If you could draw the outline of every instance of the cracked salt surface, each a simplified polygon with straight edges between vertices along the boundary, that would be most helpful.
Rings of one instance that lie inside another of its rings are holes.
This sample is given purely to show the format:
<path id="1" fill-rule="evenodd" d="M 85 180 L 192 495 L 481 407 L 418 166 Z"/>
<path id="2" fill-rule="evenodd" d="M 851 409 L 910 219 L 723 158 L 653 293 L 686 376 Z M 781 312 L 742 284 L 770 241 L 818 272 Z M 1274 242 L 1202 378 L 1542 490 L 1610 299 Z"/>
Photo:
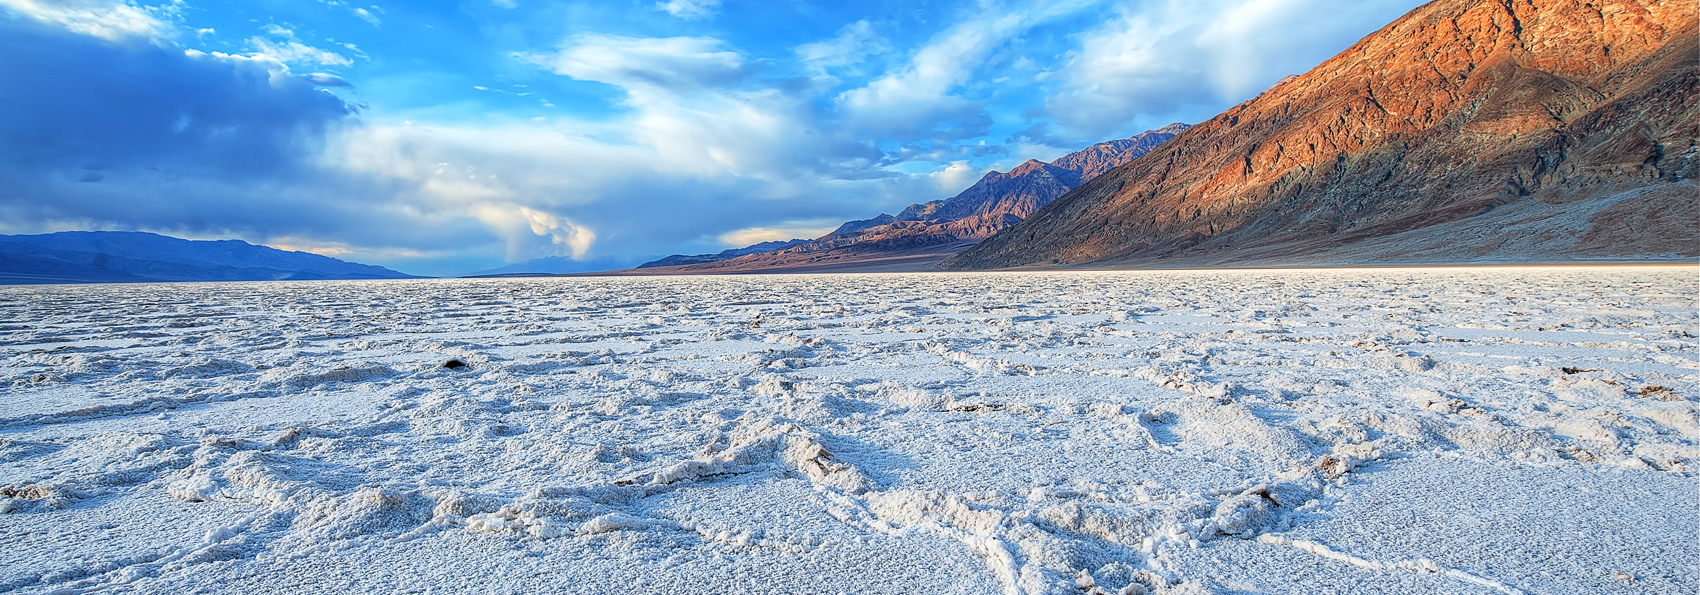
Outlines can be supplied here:
<path id="1" fill-rule="evenodd" d="M 18 287 L 0 289 L 0 592 L 277 592 L 1088 593 L 1674 593 L 1700 590 L 1697 298 L 1693 266 L 485 280 Z"/>

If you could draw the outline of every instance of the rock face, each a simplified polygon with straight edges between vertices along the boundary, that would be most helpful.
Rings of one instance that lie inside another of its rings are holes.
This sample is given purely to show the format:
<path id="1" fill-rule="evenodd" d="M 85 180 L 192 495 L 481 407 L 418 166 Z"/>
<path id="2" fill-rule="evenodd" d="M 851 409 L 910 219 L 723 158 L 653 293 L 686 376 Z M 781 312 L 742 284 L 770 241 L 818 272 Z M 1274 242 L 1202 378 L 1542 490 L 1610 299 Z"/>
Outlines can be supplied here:
<path id="1" fill-rule="evenodd" d="M 911 205 L 895 216 L 883 214 L 871 219 L 846 222 L 833 232 L 814 240 L 736 258 L 696 263 L 672 262 L 691 266 L 669 269 L 665 272 L 712 272 L 793 267 L 809 263 L 846 262 L 884 258 L 918 251 L 935 255 L 942 246 L 953 253 L 1016 223 L 1086 181 L 1141 156 L 1188 128 L 1185 123 L 1176 123 L 1129 138 L 1104 142 L 1046 163 L 1031 159 L 1006 173 L 990 172 L 954 198 Z M 668 267 L 658 261 L 638 268 Z"/>
<path id="2" fill-rule="evenodd" d="M 994 268 L 1030 265 L 1192 265 L 1349 262 L 1428 262 L 1677 258 L 1700 255 L 1696 176 L 1700 110 L 1696 5 L 1692 2 L 1633 0 L 1440 0 L 1420 7 L 1307 73 L 1189 130 L 1143 157 L 1096 178 L 943 265 L 947 268 Z"/>

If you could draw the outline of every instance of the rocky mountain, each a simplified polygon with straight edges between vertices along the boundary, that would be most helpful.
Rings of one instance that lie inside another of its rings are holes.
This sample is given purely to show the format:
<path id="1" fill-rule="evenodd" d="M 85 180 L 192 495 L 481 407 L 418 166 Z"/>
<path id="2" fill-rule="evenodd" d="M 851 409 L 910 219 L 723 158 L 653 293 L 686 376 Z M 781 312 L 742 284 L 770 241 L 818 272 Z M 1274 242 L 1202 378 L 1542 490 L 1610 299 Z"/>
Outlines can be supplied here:
<path id="1" fill-rule="evenodd" d="M 714 254 L 682 255 L 676 254 L 638 265 L 637 269 L 671 266 L 678 266 L 716 262 L 753 254 L 772 251 L 808 242 L 806 239 L 792 239 L 783 241 L 778 240 L 763 242 L 742 248 L 730 249 Z"/>
<path id="2" fill-rule="evenodd" d="M 1167 126 L 1146 132 L 1128 139 L 1109 141 L 1097 144 L 1053 161 L 1052 165 L 1069 171 L 1078 172 L 1079 180 L 1089 180 L 1142 156 L 1168 140 L 1190 128 L 1186 123 L 1174 123 Z"/>
<path id="3" fill-rule="evenodd" d="M 236 240 L 194 241 L 141 232 L 64 232 L 48 234 L 0 236 L 0 283 L 152 282 L 163 281 L 226 281 L 415 278 L 383 267 L 352 263 L 316 254 L 281 250 Z"/>
<path id="4" fill-rule="evenodd" d="M 1700 223 L 1696 216 L 1700 113 L 1696 3 L 1637 0 L 1437 0 L 1413 11 L 1310 71 L 1181 134 L 1139 159 L 1099 176 L 943 265 L 947 268 L 994 268 L 1019 266 L 1202 265 L 1297 263 L 1543 261 L 1690 258 L 1700 254 Z"/>
<path id="5" fill-rule="evenodd" d="M 831 233 L 811 241 L 730 259 L 695 264 L 662 272 L 724 272 L 734 270 L 754 270 L 882 260 L 917 255 L 933 262 L 1007 228 L 1079 185 L 1119 165 L 1130 162 L 1189 128 L 1187 124 L 1176 123 L 1126 139 L 1104 142 L 1046 163 L 1031 159 L 1007 172 L 990 172 L 955 197 L 911 205 L 897 215 L 881 214 L 875 218 L 847 222 Z"/>

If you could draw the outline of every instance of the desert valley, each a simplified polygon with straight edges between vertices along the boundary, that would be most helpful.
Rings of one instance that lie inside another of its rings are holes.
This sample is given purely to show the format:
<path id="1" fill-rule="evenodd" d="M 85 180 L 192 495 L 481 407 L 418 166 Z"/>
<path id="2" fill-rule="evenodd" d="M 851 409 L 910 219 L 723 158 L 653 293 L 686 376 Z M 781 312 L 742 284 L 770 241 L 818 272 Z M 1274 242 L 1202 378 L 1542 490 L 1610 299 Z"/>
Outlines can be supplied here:
<path id="1" fill-rule="evenodd" d="M 1180 122 L 964 179 L 951 194 L 787 239 L 764 230 L 720 253 L 677 254 L 595 271 L 565 270 L 609 235 L 529 207 L 480 207 L 479 221 L 548 244 L 558 254 L 444 279 L 340 260 L 360 246 L 187 240 L 139 231 L 70 231 L 0 236 L 0 436 L 0 591 L 27 593 L 958 593 L 1124 595 L 1274 593 L 1691 593 L 1700 590 L 1700 88 L 1700 18 L 1692 1 L 1438 0 L 1420 6 L 1329 59 L 1195 125 Z M 689 36 L 646 45 L 631 38 L 577 36 L 621 51 L 563 55 L 546 65 L 566 75 L 614 77 L 621 57 L 690 48 L 693 90 L 775 66 Z M 480 200 L 499 175 L 441 162 L 419 169 L 458 200 Z M 427 151 L 446 126 L 389 149 L 336 155 L 354 161 Z M 699 22 L 735 6 L 670 2 L 645 10 Z M 645 110 L 667 78 L 650 72 L 631 85 L 624 109 Z M 0 0 L 0 27 L 53 14 L 34 3 Z M 77 164 L 80 189 L 121 177 L 120 166 Z M 346 80 L 280 70 L 268 84 L 297 77 L 348 94 Z M 373 26 L 402 17 L 374 6 L 354 14 Z M 388 188 L 414 170 L 385 161 Z"/>

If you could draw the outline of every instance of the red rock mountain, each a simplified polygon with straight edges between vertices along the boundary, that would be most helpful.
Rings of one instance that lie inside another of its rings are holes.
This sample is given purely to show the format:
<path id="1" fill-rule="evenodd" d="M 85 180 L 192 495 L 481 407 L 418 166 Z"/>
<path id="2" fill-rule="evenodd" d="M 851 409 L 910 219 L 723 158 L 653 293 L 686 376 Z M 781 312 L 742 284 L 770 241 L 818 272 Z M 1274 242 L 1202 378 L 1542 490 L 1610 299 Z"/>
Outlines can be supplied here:
<path id="1" fill-rule="evenodd" d="M 1413 11 L 1310 71 L 1179 135 L 1144 156 L 1101 175 L 946 263 L 945 268 L 995 268 L 1019 266 L 1209 265 L 1290 263 L 1548 261 L 1693 257 L 1700 254 L 1699 186 L 1700 82 L 1696 3 L 1691 0 L 1438 0 Z"/>

